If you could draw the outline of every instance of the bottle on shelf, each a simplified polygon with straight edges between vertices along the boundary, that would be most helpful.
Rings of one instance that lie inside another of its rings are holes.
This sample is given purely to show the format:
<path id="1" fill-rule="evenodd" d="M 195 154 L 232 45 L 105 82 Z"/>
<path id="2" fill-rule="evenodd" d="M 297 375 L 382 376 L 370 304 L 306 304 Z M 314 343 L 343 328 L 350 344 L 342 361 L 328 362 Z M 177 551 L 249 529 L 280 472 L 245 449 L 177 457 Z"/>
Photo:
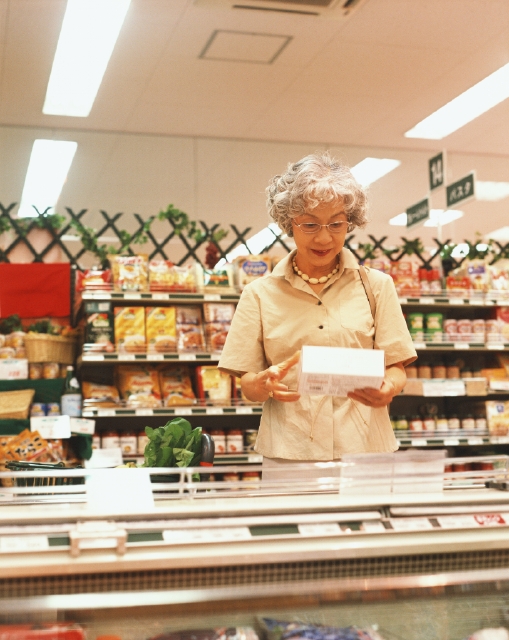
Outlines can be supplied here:
<path id="1" fill-rule="evenodd" d="M 80 386 L 78 381 L 74 374 L 74 368 L 70 364 L 67 368 L 66 376 L 64 384 L 64 390 L 61 399 L 61 411 L 62 415 L 67 415 L 71 417 L 80 417 L 82 410 L 82 396 Z"/>

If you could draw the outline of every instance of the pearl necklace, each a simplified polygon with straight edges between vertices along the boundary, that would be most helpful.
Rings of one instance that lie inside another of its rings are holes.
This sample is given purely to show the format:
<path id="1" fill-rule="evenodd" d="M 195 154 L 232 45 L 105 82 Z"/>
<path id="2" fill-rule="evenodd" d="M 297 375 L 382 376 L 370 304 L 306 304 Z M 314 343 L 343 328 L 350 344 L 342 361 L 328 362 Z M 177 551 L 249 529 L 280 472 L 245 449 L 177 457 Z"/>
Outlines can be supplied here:
<path id="1" fill-rule="evenodd" d="M 298 275 L 305 281 L 311 284 L 322 284 L 328 281 L 334 275 L 338 272 L 339 268 L 338 264 L 327 276 L 323 276 L 319 278 L 310 277 L 306 274 L 300 271 L 294 259 L 293 258 L 292 264 L 294 272 Z"/>

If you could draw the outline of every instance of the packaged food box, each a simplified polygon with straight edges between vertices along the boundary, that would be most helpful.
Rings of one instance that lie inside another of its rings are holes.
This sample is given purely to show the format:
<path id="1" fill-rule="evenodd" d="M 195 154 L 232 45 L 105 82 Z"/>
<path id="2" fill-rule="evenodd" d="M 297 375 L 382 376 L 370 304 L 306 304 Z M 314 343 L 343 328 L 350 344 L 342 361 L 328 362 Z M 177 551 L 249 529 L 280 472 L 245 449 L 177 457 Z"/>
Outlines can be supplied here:
<path id="1" fill-rule="evenodd" d="M 205 293 L 232 293 L 235 291 L 234 282 L 233 269 L 231 264 L 225 264 L 224 266 L 211 269 L 204 269 L 198 270 L 198 287 Z"/>
<path id="2" fill-rule="evenodd" d="M 142 365 L 120 365 L 117 369 L 117 385 L 122 399 L 126 401 L 128 407 L 155 408 L 161 406 L 161 396 L 158 373 L 155 368 Z"/>
<path id="3" fill-rule="evenodd" d="M 153 259 L 149 261 L 148 269 L 149 271 L 149 287 L 151 291 L 171 291 L 194 292 L 197 290 L 197 272 L 196 265 L 178 266 L 168 260 L 160 259 Z"/>
<path id="4" fill-rule="evenodd" d="M 485 401 L 487 425 L 491 435 L 507 435 L 509 428 L 509 401 Z"/>
<path id="5" fill-rule="evenodd" d="M 235 303 L 215 302 L 205 302 L 203 305 L 204 318 L 206 323 L 213 322 L 222 322 L 231 323 L 235 310 Z"/>
<path id="6" fill-rule="evenodd" d="M 211 322 L 205 324 L 205 332 L 207 348 L 211 352 L 219 352 L 223 349 L 229 329 L 230 329 L 231 323 L 221 322 Z"/>
<path id="7" fill-rule="evenodd" d="M 181 365 L 161 370 L 159 374 L 160 380 L 160 384 L 163 401 L 163 406 L 186 405 L 191 405 L 195 403 L 196 399 L 193 389 L 189 368 Z"/>
<path id="8" fill-rule="evenodd" d="M 119 404 L 120 398 L 118 390 L 115 386 L 95 383 L 96 382 L 82 381 L 82 390 L 84 406 L 91 407 L 99 407 L 103 408 L 108 407 L 114 407 Z"/>
<path id="9" fill-rule="evenodd" d="M 112 270 L 113 286 L 115 291 L 129 292 L 136 291 L 148 291 L 148 256 L 144 255 L 127 256 L 111 255 L 107 258 L 109 258 Z"/>
<path id="10" fill-rule="evenodd" d="M 110 302 L 86 302 L 85 307 L 86 320 L 85 323 L 85 341 L 84 350 L 96 352 L 114 352 L 114 327 L 112 307 Z"/>
<path id="11" fill-rule="evenodd" d="M 198 392 L 200 399 L 213 404 L 228 406 L 231 404 L 232 389 L 232 380 L 230 375 L 222 372 L 216 366 L 199 366 L 196 370 Z"/>
<path id="12" fill-rule="evenodd" d="M 498 320 L 498 324 L 502 342 L 509 342 L 509 306 L 502 306 L 497 308 L 496 313 L 496 319 Z"/>
<path id="13" fill-rule="evenodd" d="M 114 307 L 114 326 L 115 342 L 120 353 L 125 352 L 129 352 L 133 353 L 140 352 L 145 352 L 146 348 L 145 335 L 145 309 L 142 307 Z"/>
<path id="14" fill-rule="evenodd" d="M 148 353 L 163 353 L 176 351 L 177 345 L 176 311 L 175 307 L 146 307 L 145 326 L 147 347 Z"/>
<path id="15" fill-rule="evenodd" d="M 267 255 L 249 255 L 236 258 L 234 263 L 237 287 L 241 290 L 248 284 L 253 281 L 270 273 L 271 271 L 271 258 Z"/>
<path id="16" fill-rule="evenodd" d="M 346 397 L 349 391 L 366 387 L 379 389 L 383 381 L 385 372 L 385 354 L 383 350 L 360 349 L 306 345 L 302 347 L 299 368 L 298 394 L 327 395 Z"/>
<path id="17" fill-rule="evenodd" d="M 177 336 L 177 347 L 179 351 L 199 351 L 205 349 L 205 345 L 201 307 L 192 305 L 188 306 L 176 306 Z"/>

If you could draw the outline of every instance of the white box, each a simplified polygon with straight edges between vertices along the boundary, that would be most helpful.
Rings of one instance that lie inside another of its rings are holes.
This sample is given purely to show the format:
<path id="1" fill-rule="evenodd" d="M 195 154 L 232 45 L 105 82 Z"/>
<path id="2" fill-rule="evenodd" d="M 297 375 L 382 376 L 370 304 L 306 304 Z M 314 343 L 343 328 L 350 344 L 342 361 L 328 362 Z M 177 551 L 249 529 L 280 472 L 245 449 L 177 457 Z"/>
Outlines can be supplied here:
<path id="1" fill-rule="evenodd" d="M 17 380 L 28 379 L 28 359 L 0 359 L 0 380 Z"/>
<path id="2" fill-rule="evenodd" d="M 367 349 L 358 349 L 316 346 L 303 346 L 301 352 L 298 389 L 298 394 L 319 395 L 328 395 L 346 397 L 347 393 L 356 389 L 369 387 L 379 389 L 383 381 L 385 372 L 385 354 L 383 350 Z"/>

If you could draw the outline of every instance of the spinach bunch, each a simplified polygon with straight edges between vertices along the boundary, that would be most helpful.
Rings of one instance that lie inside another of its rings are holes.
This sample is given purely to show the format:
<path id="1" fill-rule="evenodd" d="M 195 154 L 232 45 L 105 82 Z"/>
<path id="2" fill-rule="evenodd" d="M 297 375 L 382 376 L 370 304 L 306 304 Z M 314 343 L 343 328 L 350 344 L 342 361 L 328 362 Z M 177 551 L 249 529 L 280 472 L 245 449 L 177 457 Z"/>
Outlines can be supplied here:
<path id="1" fill-rule="evenodd" d="M 149 427 L 145 427 L 145 432 L 149 439 L 149 443 L 145 446 L 143 467 L 181 467 L 198 466 L 201 460 L 202 438 L 202 427 L 197 427 L 193 429 L 188 421 L 182 418 L 174 418 L 165 425 L 154 429 Z"/>

